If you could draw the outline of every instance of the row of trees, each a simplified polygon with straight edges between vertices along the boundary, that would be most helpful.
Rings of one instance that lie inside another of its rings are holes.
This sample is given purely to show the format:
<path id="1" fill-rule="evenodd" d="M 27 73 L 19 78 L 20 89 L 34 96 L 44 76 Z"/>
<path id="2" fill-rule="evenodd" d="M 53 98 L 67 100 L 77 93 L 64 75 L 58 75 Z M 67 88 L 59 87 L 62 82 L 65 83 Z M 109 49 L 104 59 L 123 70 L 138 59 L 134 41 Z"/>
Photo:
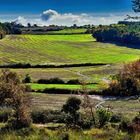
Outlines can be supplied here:
<path id="1" fill-rule="evenodd" d="M 102 42 L 112 42 L 112 41 L 129 44 L 140 44 L 140 25 L 136 24 L 138 25 L 133 24 L 132 25 L 118 26 L 100 26 L 95 30 L 93 32 L 93 37 L 96 38 L 97 41 Z M 137 28 L 137 32 L 136 30 Z"/>
<path id="2" fill-rule="evenodd" d="M 16 22 L 10 22 L 12 23 L 7 22 L 5 23 L 0 23 L 0 39 L 4 38 L 6 34 L 21 34 L 21 32 L 20 28 L 23 27 L 21 24 L 17 24 Z"/>

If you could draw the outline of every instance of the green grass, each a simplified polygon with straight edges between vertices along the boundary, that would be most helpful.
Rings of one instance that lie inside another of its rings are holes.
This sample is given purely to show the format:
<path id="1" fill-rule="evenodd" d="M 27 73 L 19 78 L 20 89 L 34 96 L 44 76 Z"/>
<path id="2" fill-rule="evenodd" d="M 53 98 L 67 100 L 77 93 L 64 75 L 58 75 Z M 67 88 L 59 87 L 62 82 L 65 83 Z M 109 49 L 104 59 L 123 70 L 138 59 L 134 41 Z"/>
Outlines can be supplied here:
<path id="1" fill-rule="evenodd" d="M 81 35 L 11 35 L 2 40 L 0 40 L 0 64 L 17 63 L 22 62 L 20 63 L 42 64 L 58 64 L 89 63 L 122 63 L 132 61 L 139 58 L 140 54 L 140 50 L 132 49 L 111 44 L 95 42 L 95 41 L 90 34 L 83 34 Z"/>
<path id="2" fill-rule="evenodd" d="M 30 88 L 36 90 L 42 89 L 41 90 L 48 88 L 47 89 L 53 88 L 60 89 L 65 89 L 78 90 L 82 88 L 82 86 L 80 85 L 74 85 L 60 84 L 28 84 L 32 87 Z M 98 87 L 99 86 L 95 84 L 91 84 L 86 86 L 88 90 L 89 89 L 97 89 Z"/>
<path id="3" fill-rule="evenodd" d="M 40 69 L 42 68 L 36 69 L 33 68 L 29 69 L 11 69 L 11 71 L 15 72 L 22 77 L 23 80 L 28 73 L 32 78 L 33 82 L 35 82 L 40 79 L 49 79 L 59 77 L 57 78 L 63 79 L 66 83 L 68 80 L 75 79 L 79 79 L 81 81 L 93 83 L 98 82 L 96 83 L 100 83 L 104 77 L 108 78 L 111 75 L 118 73 L 122 67 L 121 65 L 112 65 L 108 66 L 99 66 L 93 67 L 95 66 L 87 67 L 82 67 L 60 68 L 52 68 Z"/>
<path id="4" fill-rule="evenodd" d="M 64 30 L 56 31 L 50 31 L 46 33 L 48 33 L 61 34 L 62 33 L 63 34 L 67 33 L 66 34 L 79 33 L 85 33 L 87 29 L 62 29 Z"/>

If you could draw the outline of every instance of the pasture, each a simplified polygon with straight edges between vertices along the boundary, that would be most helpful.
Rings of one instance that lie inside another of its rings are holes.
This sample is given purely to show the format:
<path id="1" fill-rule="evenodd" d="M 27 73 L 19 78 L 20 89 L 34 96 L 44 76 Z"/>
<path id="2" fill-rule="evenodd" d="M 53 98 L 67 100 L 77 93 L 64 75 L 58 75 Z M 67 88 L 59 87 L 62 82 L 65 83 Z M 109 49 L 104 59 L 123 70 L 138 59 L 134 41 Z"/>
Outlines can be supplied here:
<path id="1" fill-rule="evenodd" d="M 140 54 L 140 50 L 136 49 L 128 48 L 124 46 L 119 46 L 114 44 L 106 43 L 102 43 L 96 42 L 94 38 L 89 34 L 82 34 L 78 35 L 11 35 L 7 36 L 2 40 L 0 40 L 0 64 L 2 65 L 16 63 L 30 63 L 31 65 L 42 64 L 53 64 L 57 65 L 62 64 L 72 64 L 95 63 L 103 63 L 108 64 L 103 66 L 74 67 L 64 68 L 41 68 L 19 69 L 10 69 L 22 76 L 22 80 L 26 74 L 30 74 L 32 78 L 33 82 L 35 82 L 40 79 L 48 79 L 57 77 L 66 81 L 73 79 L 78 79 L 89 83 L 93 83 L 95 82 L 99 84 L 95 85 L 89 85 L 88 88 L 96 89 L 104 86 L 103 78 L 110 78 L 110 76 L 115 74 L 119 72 L 122 68 L 123 64 L 134 60 L 139 59 Z M 35 93 L 31 93 L 32 101 L 32 108 L 38 108 L 36 107 L 45 108 L 52 108 L 57 109 L 61 107 L 70 95 L 44 94 Z M 118 113 L 122 109 L 122 113 L 123 112 L 127 114 L 131 114 L 132 110 L 135 115 L 139 107 L 138 100 L 127 100 L 127 104 L 125 100 L 118 100 L 116 101 L 109 101 L 105 102 L 104 107 L 111 106 L 113 111 Z M 31 88 L 36 90 L 40 89 L 49 88 L 79 89 L 82 87 L 79 85 L 49 85 L 35 84 L 31 84 Z M 92 102 L 100 102 L 95 100 Z M 121 107 L 123 105 L 123 109 Z"/>
<path id="2" fill-rule="evenodd" d="M 81 85 L 67 84 L 29 84 L 31 88 L 31 89 L 36 90 L 42 90 L 47 88 L 48 89 L 52 88 L 61 89 L 67 89 L 78 90 L 82 89 L 82 86 Z M 85 86 L 87 87 L 85 88 L 90 89 L 96 89 L 99 87 L 95 84 L 90 84 Z"/>
<path id="3" fill-rule="evenodd" d="M 61 109 L 62 105 L 64 104 L 68 97 L 74 96 L 76 96 L 72 94 L 66 95 L 62 94 L 51 94 L 35 93 L 31 93 L 32 108 L 33 110 L 40 109 L 51 109 L 56 110 Z M 117 99 L 105 101 L 102 105 L 103 107 L 111 109 L 111 111 L 115 113 L 115 114 L 119 114 L 120 113 L 127 117 L 127 118 L 131 119 L 135 116 L 137 115 L 140 110 L 140 104 L 138 99 L 131 99 L 126 98 L 122 99 Z M 96 99 L 92 99 L 91 97 L 91 104 L 92 102 L 95 106 L 99 103 L 103 101 L 98 100 L 98 98 Z M 76 95 L 80 98 L 82 98 L 82 96 L 78 95 Z"/>
<path id="4" fill-rule="evenodd" d="M 29 63 L 33 65 L 38 64 L 71 64 L 92 63 L 101 63 L 112 64 L 128 62 L 134 60 L 138 59 L 140 54 L 140 50 L 133 49 L 115 45 L 107 43 L 103 43 L 95 42 L 95 41 L 90 34 L 82 34 L 78 35 L 10 35 L 5 38 L 2 40 L 0 40 L 0 64 L 25 63 Z"/>

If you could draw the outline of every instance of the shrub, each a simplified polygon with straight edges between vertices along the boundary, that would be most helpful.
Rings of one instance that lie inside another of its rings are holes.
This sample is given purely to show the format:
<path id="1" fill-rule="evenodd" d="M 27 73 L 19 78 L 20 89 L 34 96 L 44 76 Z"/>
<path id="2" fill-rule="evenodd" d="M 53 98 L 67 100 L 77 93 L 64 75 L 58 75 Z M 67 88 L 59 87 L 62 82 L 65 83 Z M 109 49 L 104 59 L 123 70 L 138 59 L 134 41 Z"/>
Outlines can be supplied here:
<path id="1" fill-rule="evenodd" d="M 119 128 L 123 131 L 125 131 L 132 132 L 132 128 L 129 127 L 130 121 L 126 118 L 122 118 Z"/>
<path id="2" fill-rule="evenodd" d="M 81 82 L 77 79 L 72 79 L 74 80 L 70 80 L 66 83 L 69 84 L 81 84 Z"/>
<path id="3" fill-rule="evenodd" d="M 88 116 L 84 114 L 80 114 L 80 118 L 77 124 L 79 125 L 77 126 L 79 126 L 83 129 L 90 129 L 93 125 L 94 123 L 92 119 Z"/>
<path id="4" fill-rule="evenodd" d="M 0 122 L 7 122 L 12 113 L 12 110 L 8 109 L 0 109 Z"/>
<path id="5" fill-rule="evenodd" d="M 116 96 L 114 95 L 123 96 L 127 96 L 140 95 L 140 71 L 139 73 L 140 69 L 140 60 L 138 60 L 129 64 L 126 64 L 123 69 L 117 76 L 115 80 L 113 80 L 109 86 L 110 87 L 102 92 L 105 94 L 112 95 Z"/>
<path id="6" fill-rule="evenodd" d="M 8 120 L 8 127 L 15 129 L 19 129 L 25 127 L 29 127 L 31 123 L 31 119 L 29 115 L 28 109 L 29 105 L 29 100 L 28 96 L 25 91 L 25 87 L 20 83 L 20 79 L 19 78 L 16 74 L 11 72 L 7 70 L 3 70 L 2 73 L 2 75 L 0 77 L 0 104 L 1 106 L 5 106 L 12 109 L 13 111 L 9 119 Z"/>
<path id="7" fill-rule="evenodd" d="M 34 123 L 43 123 L 41 124 L 53 122 L 56 123 L 64 123 L 65 118 L 65 114 L 58 110 L 34 110 L 31 112 L 31 116 Z"/>
<path id="8" fill-rule="evenodd" d="M 132 126 L 133 132 L 138 133 L 140 133 L 140 112 L 132 121 L 131 126 L 130 124 L 131 128 Z"/>
<path id="9" fill-rule="evenodd" d="M 30 75 L 28 73 L 23 81 L 25 83 L 31 83 L 32 81 L 32 79 Z"/>
<path id="10" fill-rule="evenodd" d="M 77 121 L 78 122 L 80 117 L 80 113 L 77 111 L 80 109 L 81 101 L 79 98 L 73 97 L 72 97 L 68 98 L 68 99 L 64 105 L 63 104 L 62 111 L 65 112 L 67 114 L 66 123 L 69 127 L 70 126 L 75 125 L 73 126 L 77 125 Z"/>
<path id="11" fill-rule="evenodd" d="M 96 122 L 99 127 L 100 128 L 104 126 L 105 124 L 106 126 L 106 123 L 110 121 L 112 114 L 110 111 L 103 109 L 99 109 L 96 111 L 97 117 L 97 122 Z"/>
<path id="12" fill-rule="evenodd" d="M 116 123 L 121 122 L 123 116 L 121 115 L 123 114 L 113 114 L 111 118 L 110 122 Z"/>
<path id="13" fill-rule="evenodd" d="M 50 79 L 41 79 L 37 81 L 37 83 L 42 84 L 64 84 L 65 83 L 62 79 L 56 78 L 52 78 Z"/>

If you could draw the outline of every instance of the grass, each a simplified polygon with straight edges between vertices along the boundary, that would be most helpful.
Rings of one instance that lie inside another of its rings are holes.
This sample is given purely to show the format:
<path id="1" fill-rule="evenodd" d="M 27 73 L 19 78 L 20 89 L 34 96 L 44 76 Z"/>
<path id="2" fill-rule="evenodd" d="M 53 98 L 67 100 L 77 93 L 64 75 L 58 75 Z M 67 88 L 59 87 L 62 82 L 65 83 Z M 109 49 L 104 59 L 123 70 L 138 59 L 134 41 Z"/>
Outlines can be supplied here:
<path id="1" fill-rule="evenodd" d="M 101 129 L 93 128 L 94 129 L 84 131 L 80 130 L 79 131 L 73 130 L 66 130 L 62 128 L 63 129 L 54 130 L 50 130 L 46 128 L 40 128 L 36 126 L 32 126 L 32 128 L 30 129 L 23 129 L 18 131 L 14 130 L 9 131 L 4 134 L 1 134 L 0 137 L 1 140 L 37 140 L 62 140 L 66 139 L 73 140 L 107 140 L 111 139 L 118 140 L 124 140 L 128 139 L 139 140 L 140 136 L 139 134 L 135 134 L 134 136 L 130 134 L 123 132 L 119 132 L 113 128 L 112 130 Z"/>
<path id="2" fill-rule="evenodd" d="M 63 84 L 28 84 L 32 87 L 30 88 L 34 90 L 39 90 L 40 88 L 40 90 L 53 88 L 60 89 L 68 89 L 75 90 L 79 90 L 83 87 L 80 85 L 73 85 L 69 84 L 71 85 Z M 98 85 L 96 84 L 92 84 L 85 86 L 89 89 L 97 89 L 98 87 Z"/>
<path id="3" fill-rule="evenodd" d="M 62 105 L 65 103 L 68 98 L 69 97 L 73 95 L 68 95 L 62 94 L 64 95 L 58 94 L 60 95 L 56 94 L 49 94 L 35 93 L 31 93 L 31 109 L 35 110 L 38 109 L 53 109 L 53 110 L 57 109 L 61 109 Z"/>
<path id="4" fill-rule="evenodd" d="M 61 34 L 66 34 L 64 33 L 69 34 L 76 33 L 80 34 L 81 33 L 85 33 L 87 29 L 62 29 L 64 30 L 56 31 L 50 31 L 46 33 L 48 33 Z"/>
<path id="5" fill-rule="evenodd" d="M 93 63 L 122 63 L 132 61 L 139 58 L 140 52 L 140 50 L 132 49 L 111 44 L 95 42 L 95 41 L 90 34 L 82 34 L 80 35 L 11 35 L 2 40 L 0 40 L 0 64 L 19 63 L 19 62 L 23 63 L 40 64 L 66 64 Z"/>
<path id="6" fill-rule="evenodd" d="M 53 110 L 61 109 L 62 105 L 65 103 L 68 98 L 68 97 L 75 96 L 82 97 L 79 95 L 72 95 L 74 94 L 69 95 L 61 94 L 49 94 L 35 93 L 31 93 L 32 100 L 31 104 L 32 102 L 31 108 L 34 109 L 55 109 Z M 129 118 L 130 119 L 134 118 L 138 113 L 140 110 L 140 103 L 138 99 L 129 99 L 131 100 L 123 99 L 117 99 L 119 100 L 115 100 L 105 101 L 105 103 L 101 105 L 104 106 L 106 108 L 110 108 L 112 112 L 117 113 L 117 114 L 120 113 Z M 92 103 L 95 105 L 100 102 L 96 99 L 91 99 Z"/>
<path id="7" fill-rule="evenodd" d="M 106 109 L 106 107 L 110 107 L 111 108 L 111 112 L 112 111 L 115 113 L 120 113 L 124 115 L 126 117 L 131 119 L 135 117 L 137 114 L 138 116 L 138 114 L 140 110 L 140 103 L 138 99 L 117 99 L 119 100 L 106 101 L 104 105 L 103 105 Z"/>

